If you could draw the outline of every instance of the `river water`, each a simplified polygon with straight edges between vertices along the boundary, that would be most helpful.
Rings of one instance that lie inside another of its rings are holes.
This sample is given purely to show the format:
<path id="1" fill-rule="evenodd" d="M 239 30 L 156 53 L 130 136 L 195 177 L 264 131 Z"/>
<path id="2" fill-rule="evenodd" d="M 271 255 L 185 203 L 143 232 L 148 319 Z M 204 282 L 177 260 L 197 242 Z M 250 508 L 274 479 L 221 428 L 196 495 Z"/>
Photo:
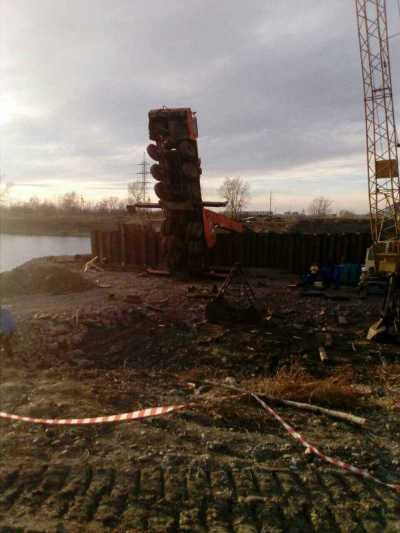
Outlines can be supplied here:
<path id="1" fill-rule="evenodd" d="M 62 236 L 30 236 L 20 235 L 0 234 L 0 271 L 9 270 L 16 267 L 33 258 L 52 255 L 62 255 L 89 254 L 91 251 L 90 237 Z"/>

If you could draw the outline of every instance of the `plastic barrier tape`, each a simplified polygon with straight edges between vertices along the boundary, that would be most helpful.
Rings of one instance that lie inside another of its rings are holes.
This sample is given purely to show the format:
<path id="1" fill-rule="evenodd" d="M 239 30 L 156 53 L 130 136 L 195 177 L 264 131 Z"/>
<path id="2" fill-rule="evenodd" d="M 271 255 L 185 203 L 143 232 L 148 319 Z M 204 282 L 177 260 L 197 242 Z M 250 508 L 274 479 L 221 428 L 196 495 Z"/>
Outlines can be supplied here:
<path id="1" fill-rule="evenodd" d="M 37 424 L 54 425 L 83 425 L 121 422 L 163 415 L 189 407 L 189 405 L 177 405 L 154 407 L 131 412 L 107 416 L 103 416 L 90 418 L 50 419 L 27 417 L 8 413 L 0 411 L 0 418 L 15 421 L 19 421 Z M 253 393 L 249 393 L 258 403 L 282 425 L 290 436 L 302 444 L 306 449 L 306 453 L 312 453 L 316 455 L 326 462 L 379 484 L 390 488 L 400 493 L 400 485 L 387 483 L 375 477 L 367 471 L 326 455 L 321 452 L 315 447 L 308 443 L 301 434 L 296 431 L 293 427 L 286 423 L 280 415 L 263 401 L 259 396 Z"/>
<path id="2" fill-rule="evenodd" d="M 173 405 L 171 406 L 165 406 L 148 408 L 132 412 L 113 415 L 88 418 L 54 419 L 33 418 L 31 417 L 21 416 L 0 411 L 0 417 L 9 420 L 19 421 L 37 424 L 54 425 L 77 425 L 111 423 L 127 421 L 163 415 L 172 412 L 183 409 L 186 405 Z"/>
<path id="3" fill-rule="evenodd" d="M 286 423 L 280 415 L 263 401 L 259 396 L 253 393 L 250 393 L 255 400 L 282 425 L 291 437 L 301 443 L 306 449 L 306 453 L 312 453 L 316 455 L 326 462 L 334 465 L 344 470 L 348 471 L 379 484 L 390 488 L 400 493 L 400 485 L 387 483 L 375 477 L 366 470 L 354 466 L 337 459 L 335 459 L 322 453 L 318 449 L 307 442 L 301 434 L 296 431 L 293 427 Z"/>

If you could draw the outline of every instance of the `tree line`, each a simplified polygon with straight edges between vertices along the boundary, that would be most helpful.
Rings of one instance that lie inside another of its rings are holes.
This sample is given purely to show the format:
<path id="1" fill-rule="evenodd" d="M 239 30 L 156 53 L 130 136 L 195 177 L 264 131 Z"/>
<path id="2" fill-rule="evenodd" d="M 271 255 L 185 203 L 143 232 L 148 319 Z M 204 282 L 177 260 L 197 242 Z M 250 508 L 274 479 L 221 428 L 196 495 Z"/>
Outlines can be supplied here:
<path id="1" fill-rule="evenodd" d="M 12 202 L 8 202 L 6 198 L 0 196 L 0 209 L 5 213 L 20 215 L 25 215 L 34 214 L 42 216 L 47 216 L 65 214 L 71 215 L 84 214 L 126 214 L 126 206 L 132 201 L 129 197 L 122 199 L 116 196 L 109 196 L 96 201 L 89 201 L 76 192 L 72 191 L 64 194 L 55 200 L 43 199 L 33 196 L 29 200 Z"/>
<path id="2" fill-rule="evenodd" d="M 108 196 L 96 201 L 91 201 L 74 191 L 67 192 L 55 200 L 41 199 L 35 196 L 25 201 L 9 202 L 10 185 L 3 186 L 0 190 L 0 208 L 2 212 L 18 215 L 34 214 L 44 216 L 48 216 L 60 214 L 104 214 L 126 214 L 126 206 L 132 204 L 143 201 L 143 195 L 140 184 L 136 182 L 128 183 L 127 197 Z M 218 190 L 219 196 L 226 201 L 226 214 L 235 219 L 239 218 L 248 205 L 250 198 L 250 188 L 248 182 L 239 177 L 226 177 L 224 181 Z M 311 216 L 322 217 L 332 214 L 332 208 L 333 202 L 328 198 L 321 196 L 312 199 L 307 207 L 307 214 Z M 356 215 L 350 210 L 342 210 L 337 214 L 343 218 L 350 218 Z"/>

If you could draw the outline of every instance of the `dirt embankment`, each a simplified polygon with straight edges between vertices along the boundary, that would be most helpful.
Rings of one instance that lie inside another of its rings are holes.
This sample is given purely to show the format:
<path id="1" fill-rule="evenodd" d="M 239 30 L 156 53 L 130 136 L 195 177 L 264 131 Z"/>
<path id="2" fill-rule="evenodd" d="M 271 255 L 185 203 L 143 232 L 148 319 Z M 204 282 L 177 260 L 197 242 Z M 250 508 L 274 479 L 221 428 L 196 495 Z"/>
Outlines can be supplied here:
<path id="1" fill-rule="evenodd" d="M 329 234 L 342 233 L 369 233 L 370 229 L 369 219 L 367 217 L 363 218 L 356 217 L 347 219 L 338 217 L 328 217 L 284 216 L 265 217 L 265 216 L 250 217 L 250 221 L 245 224 L 255 231 L 260 232 L 293 233 L 312 234 L 331 233 Z"/>
<path id="2" fill-rule="evenodd" d="M 77 271 L 73 271 L 59 264 L 54 264 L 40 260 L 33 260 L 10 271 L 0 273 L 0 293 L 3 297 L 12 296 L 38 294 L 65 294 L 84 291 L 93 288 L 95 285 L 91 280 L 84 277 Z"/>

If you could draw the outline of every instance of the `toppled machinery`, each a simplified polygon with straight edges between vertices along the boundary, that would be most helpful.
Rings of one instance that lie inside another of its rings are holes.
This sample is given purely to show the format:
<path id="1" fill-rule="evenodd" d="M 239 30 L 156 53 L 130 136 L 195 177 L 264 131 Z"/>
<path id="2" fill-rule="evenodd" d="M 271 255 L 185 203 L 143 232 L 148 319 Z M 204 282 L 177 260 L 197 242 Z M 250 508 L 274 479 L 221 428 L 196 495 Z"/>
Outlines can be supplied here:
<path id="1" fill-rule="evenodd" d="M 198 274 L 206 272 L 209 267 L 209 250 L 216 245 L 216 225 L 231 231 L 244 232 L 243 224 L 205 208 L 226 206 L 225 202 L 203 202 L 201 193 L 200 180 L 202 172 L 197 143 L 198 132 L 196 114 L 189 108 L 163 108 L 149 111 L 149 136 L 153 143 L 147 147 L 147 153 L 155 162 L 150 171 L 157 182 L 154 189 L 159 199 L 159 204 L 136 204 L 136 207 L 156 207 L 164 209 L 165 217 L 161 228 L 168 270 L 172 273 L 183 272 Z"/>
<path id="2" fill-rule="evenodd" d="M 205 258 L 205 244 L 202 214 L 202 199 L 200 186 L 201 164 L 198 154 L 197 137 L 197 120 L 195 115 L 188 108 L 154 110 L 149 112 L 149 137 L 157 144 L 151 144 L 146 148 L 150 157 L 158 162 L 151 166 L 151 174 L 157 181 L 154 189 L 165 212 L 166 217 L 160 229 L 165 243 L 168 267 L 171 272 L 186 270 L 200 272 L 206 269 Z"/>

